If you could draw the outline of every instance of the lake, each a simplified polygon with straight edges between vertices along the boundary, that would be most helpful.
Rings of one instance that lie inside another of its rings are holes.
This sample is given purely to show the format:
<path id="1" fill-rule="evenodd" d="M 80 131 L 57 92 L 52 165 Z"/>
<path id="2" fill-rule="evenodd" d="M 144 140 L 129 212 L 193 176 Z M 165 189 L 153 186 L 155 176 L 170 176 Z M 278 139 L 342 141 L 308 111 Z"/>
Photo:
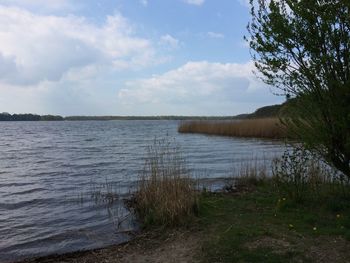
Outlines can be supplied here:
<path id="1" fill-rule="evenodd" d="M 178 121 L 91 121 L 65 122 L 0 122 L 0 262 L 8 262 L 25 258 L 101 247 L 122 242 L 130 239 L 127 230 L 137 229 L 137 223 L 124 207 L 122 199 L 130 195 L 143 165 L 148 146 L 152 144 L 155 138 L 167 138 L 179 144 L 193 176 L 205 182 L 211 182 L 213 188 L 220 188 L 221 178 L 231 177 L 234 170 L 243 163 L 253 159 L 259 162 L 281 155 L 285 148 L 284 144 L 278 141 L 234 138 L 177 133 Z M 112 190 L 118 193 L 119 199 L 111 203 L 104 200 L 99 194 Z"/>

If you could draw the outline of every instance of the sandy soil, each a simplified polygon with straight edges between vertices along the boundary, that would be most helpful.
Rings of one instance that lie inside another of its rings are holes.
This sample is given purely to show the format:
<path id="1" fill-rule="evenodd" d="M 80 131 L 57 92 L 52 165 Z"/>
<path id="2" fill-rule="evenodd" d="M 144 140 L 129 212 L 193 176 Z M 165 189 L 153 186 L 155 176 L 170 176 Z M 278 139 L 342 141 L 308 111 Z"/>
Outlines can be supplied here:
<path id="1" fill-rule="evenodd" d="M 23 261 L 22 263 L 52 263 L 56 262 L 67 263 L 94 263 L 98 262 L 109 263 L 113 263 L 118 262 L 125 263 L 129 262 L 138 263 L 150 262 L 155 263 L 182 263 L 199 262 L 197 259 L 200 248 L 200 239 L 201 234 L 197 232 L 181 230 L 175 230 L 165 233 L 161 233 L 161 231 L 155 231 L 143 234 L 138 236 L 133 240 L 127 243 L 106 248 L 83 252 L 78 252 L 61 255 L 56 255 Z"/>

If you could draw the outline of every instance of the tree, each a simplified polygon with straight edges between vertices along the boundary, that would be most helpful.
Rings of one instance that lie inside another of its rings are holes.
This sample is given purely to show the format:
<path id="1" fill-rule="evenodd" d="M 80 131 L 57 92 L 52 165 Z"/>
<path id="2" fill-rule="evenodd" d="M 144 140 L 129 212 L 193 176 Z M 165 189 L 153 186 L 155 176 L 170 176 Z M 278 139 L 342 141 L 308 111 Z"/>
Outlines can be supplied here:
<path id="1" fill-rule="evenodd" d="M 264 82 L 277 88 L 282 94 L 291 98 L 286 109 L 286 115 L 281 119 L 289 131 L 309 149 L 320 154 L 325 160 L 350 178 L 350 0 L 272 0 L 268 1 L 260 0 L 256 1 L 250 0 L 252 21 L 247 25 L 251 38 L 246 38 L 249 42 L 251 53 L 260 77 Z"/>

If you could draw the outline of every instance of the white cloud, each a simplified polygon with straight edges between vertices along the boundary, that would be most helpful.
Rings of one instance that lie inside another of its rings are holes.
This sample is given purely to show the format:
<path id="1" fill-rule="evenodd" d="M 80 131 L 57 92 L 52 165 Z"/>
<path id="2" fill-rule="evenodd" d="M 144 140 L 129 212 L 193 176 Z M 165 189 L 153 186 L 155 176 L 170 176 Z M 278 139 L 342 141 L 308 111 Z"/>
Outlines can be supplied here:
<path id="1" fill-rule="evenodd" d="M 251 8 L 251 5 L 250 0 L 237 0 L 241 5 L 247 7 L 247 8 Z M 258 8 L 259 4 L 259 0 L 253 0 L 253 3 L 254 7 Z M 272 0 L 265 0 L 264 3 L 266 6 L 270 6 L 269 5 L 271 1 Z M 290 6 L 289 8 L 288 3 L 286 9 L 288 12 L 291 11 Z M 273 0 L 276 2 L 283 2 L 280 0 Z"/>
<path id="2" fill-rule="evenodd" d="M 207 33 L 207 36 L 211 38 L 224 38 L 225 37 L 222 33 L 212 32 L 211 31 Z"/>
<path id="3" fill-rule="evenodd" d="M 59 81 L 64 74 L 75 68 L 83 68 L 90 65 L 107 65 L 116 70 L 131 69 L 138 69 L 157 62 L 154 49 L 151 41 L 146 39 L 135 36 L 128 20 L 119 14 L 107 17 L 105 23 L 99 26 L 91 23 L 83 17 L 71 16 L 62 17 L 50 15 L 37 15 L 22 9 L 0 6 L 0 83 L 7 83 L 19 85 L 30 85 L 46 81 Z"/>
<path id="4" fill-rule="evenodd" d="M 148 4 L 148 0 L 141 0 L 139 1 L 141 5 L 142 3 L 143 6 L 147 6 Z"/>
<path id="5" fill-rule="evenodd" d="M 200 6 L 200 5 L 204 4 L 205 0 L 183 0 L 184 2 L 188 4 Z"/>
<path id="6" fill-rule="evenodd" d="M 240 4 L 246 7 L 250 7 L 250 0 L 237 0 Z"/>
<path id="7" fill-rule="evenodd" d="M 175 49 L 179 47 L 180 41 L 172 36 L 168 34 L 161 36 L 160 40 L 160 44 L 164 45 L 170 48 L 171 49 Z"/>
<path id="8" fill-rule="evenodd" d="M 247 104 L 252 111 L 256 107 L 263 105 L 271 101 L 272 94 L 270 94 L 268 88 L 257 79 L 252 72 L 254 66 L 252 62 L 244 64 L 228 63 L 212 63 L 204 61 L 198 62 L 189 62 L 178 68 L 167 72 L 162 75 L 156 75 L 150 78 L 136 80 L 127 82 L 124 88 L 120 90 L 118 96 L 120 102 L 131 109 L 136 107 L 142 112 L 146 112 L 149 114 L 157 114 L 157 110 L 161 109 L 167 114 L 227 114 L 232 113 L 236 114 L 246 110 L 238 105 Z"/>
<path id="9" fill-rule="evenodd" d="M 13 6 L 21 7 L 26 8 L 38 10 L 47 11 L 71 10 L 77 8 L 73 5 L 73 1 L 67 0 L 0 0 L 0 5 Z"/>
<path id="10" fill-rule="evenodd" d="M 114 77 L 119 75 L 108 66 L 94 64 L 79 68 L 73 68 L 64 74 L 59 81 L 42 81 L 39 83 L 23 86 L 5 83 L 0 83 L 0 112 L 6 111 L 12 113 L 24 113 L 28 112 L 42 114 L 79 115 L 109 115 L 116 114 L 118 107 L 116 100 L 116 85 L 118 85 Z"/>

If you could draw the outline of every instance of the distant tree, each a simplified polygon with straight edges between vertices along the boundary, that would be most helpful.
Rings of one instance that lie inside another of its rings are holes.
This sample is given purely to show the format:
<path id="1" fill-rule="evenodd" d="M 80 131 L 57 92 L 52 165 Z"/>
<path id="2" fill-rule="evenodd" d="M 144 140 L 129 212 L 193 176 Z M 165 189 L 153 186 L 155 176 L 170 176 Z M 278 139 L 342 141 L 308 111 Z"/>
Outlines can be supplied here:
<path id="1" fill-rule="evenodd" d="M 41 117 L 40 115 L 40 120 L 43 121 L 62 121 L 65 119 L 61 116 L 55 115 L 42 115 Z"/>
<path id="2" fill-rule="evenodd" d="M 253 59 L 258 70 L 260 78 L 266 83 L 274 86 L 290 99 L 283 120 L 290 132 L 304 143 L 307 148 L 320 154 L 327 161 L 350 178 L 350 0 L 259 0 L 255 1 L 251 0 L 251 13 L 252 19 L 248 26 L 250 37 L 246 38 L 249 42 Z"/>
<path id="3" fill-rule="evenodd" d="M 40 115 L 34 114 L 14 114 L 12 115 L 8 113 L 4 112 L 5 113 L 0 113 L 0 121 L 38 121 L 42 120 L 42 117 Z M 51 116 L 57 120 L 62 120 L 63 118 L 59 116 Z"/>
<path id="4" fill-rule="evenodd" d="M 10 114 L 6 112 L 2 112 L 4 113 L 0 113 L 0 121 L 10 121 L 12 117 L 11 114 Z"/>
<path id="5" fill-rule="evenodd" d="M 13 114 L 12 117 L 12 121 L 40 121 L 40 115 L 32 114 Z"/>

